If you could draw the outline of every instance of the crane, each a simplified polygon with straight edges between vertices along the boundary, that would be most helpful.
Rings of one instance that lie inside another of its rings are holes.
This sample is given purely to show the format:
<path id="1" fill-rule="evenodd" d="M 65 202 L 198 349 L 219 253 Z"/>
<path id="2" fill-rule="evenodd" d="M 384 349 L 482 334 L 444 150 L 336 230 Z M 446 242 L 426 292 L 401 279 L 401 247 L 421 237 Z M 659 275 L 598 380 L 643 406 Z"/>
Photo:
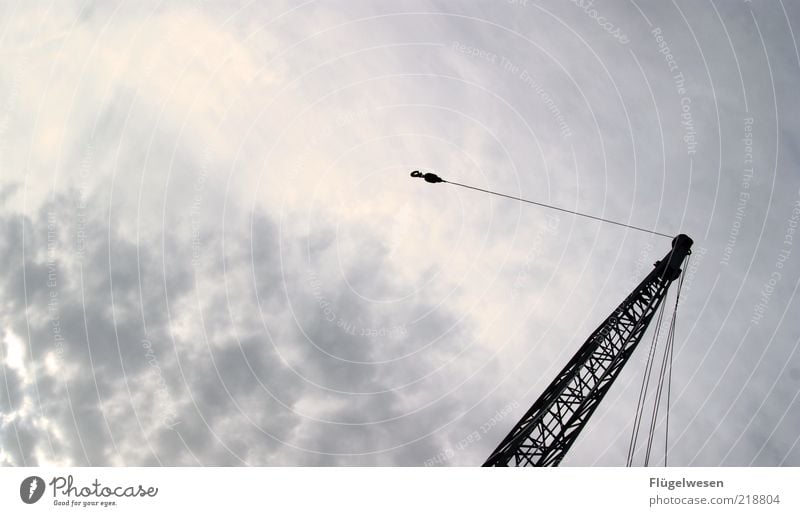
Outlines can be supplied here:
<path id="1" fill-rule="evenodd" d="M 691 253 L 692 239 L 683 233 L 673 238 L 671 248 L 663 258 L 655 263 L 653 269 L 595 330 L 486 460 L 482 466 L 558 466 L 616 379 L 642 339 L 651 321 L 666 297 L 671 284 L 680 277 L 682 264 Z M 411 177 L 419 177 L 430 183 L 448 183 L 562 211 L 567 211 L 577 215 L 663 236 L 667 235 L 646 229 L 545 204 L 444 180 L 433 174 L 414 171 Z"/>
<path id="2" fill-rule="evenodd" d="M 644 279 L 595 330 L 520 420 L 486 460 L 483 466 L 557 466 L 572 445 L 640 342 L 653 316 L 665 298 L 670 286 L 681 274 L 681 265 L 690 252 L 693 241 L 685 233 L 673 238 L 671 249 Z"/>

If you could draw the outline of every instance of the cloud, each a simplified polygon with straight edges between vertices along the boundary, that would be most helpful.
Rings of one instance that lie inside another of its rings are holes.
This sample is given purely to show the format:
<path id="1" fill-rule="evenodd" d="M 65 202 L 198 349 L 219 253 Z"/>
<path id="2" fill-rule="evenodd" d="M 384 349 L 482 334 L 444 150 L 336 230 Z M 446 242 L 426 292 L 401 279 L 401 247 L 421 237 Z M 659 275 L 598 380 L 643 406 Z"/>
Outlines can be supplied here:
<path id="1" fill-rule="evenodd" d="M 604 4 L 595 7 L 629 38 L 623 43 L 573 3 L 505 3 L 502 8 L 420 1 L 399 6 L 368 2 L 257 5 L 220 3 L 62 5 L 47 12 L 28 5 L 6 20 L 0 88 L 1 217 L 0 332 L 3 341 L 0 392 L 0 464 L 131 465 L 361 465 L 480 464 L 595 327 L 667 250 L 669 241 L 448 186 L 409 179 L 410 170 L 433 170 L 450 179 L 671 233 L 688 232 L 695 240 L 676 341 L 670 463 L 696 465 L 797 464 L 796 381 L 797 322 L 791 318 L 799 274 L 791 233 L 799 185 L 792 170 L 796 129 L 792 91 L 800 63 L 788 28 L 794 12 L 766 6 L 642 6 L 641 12 Z M 620 465 L 627 443 L 646 350 L 638 350 L 564 463 Z M 672 71 L 653 34 L 658 26 L 679 68 Z M 686 139 L 689 126 L 697 139 L 696 150 Z M 752 146 L 742 141 L 751 124 Z"/>

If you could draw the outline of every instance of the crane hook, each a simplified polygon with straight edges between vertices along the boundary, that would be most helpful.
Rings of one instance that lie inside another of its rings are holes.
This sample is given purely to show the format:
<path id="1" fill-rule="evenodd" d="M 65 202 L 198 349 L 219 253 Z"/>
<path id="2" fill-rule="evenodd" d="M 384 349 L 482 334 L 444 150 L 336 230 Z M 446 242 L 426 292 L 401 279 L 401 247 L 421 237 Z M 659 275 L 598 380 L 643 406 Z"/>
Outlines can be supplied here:
<path id="1" fill-rule="evenodd" d="M 414 171 L 409 175 L 412 177 L 416 177 L 423 178 L 426 182 L 431 183 L 436 183 L 447 182 L 435 174 L 431 173 L 427 173 L 423 174 L 418 171 Z"/>

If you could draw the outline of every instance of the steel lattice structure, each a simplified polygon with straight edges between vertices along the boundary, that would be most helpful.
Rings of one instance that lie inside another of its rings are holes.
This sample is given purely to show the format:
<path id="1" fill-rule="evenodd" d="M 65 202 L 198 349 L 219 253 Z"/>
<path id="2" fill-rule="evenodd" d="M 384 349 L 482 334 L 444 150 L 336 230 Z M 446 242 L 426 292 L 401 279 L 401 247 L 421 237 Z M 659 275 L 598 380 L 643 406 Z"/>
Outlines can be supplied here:
<path id="1" fill-rule="evenodd" d="M 671 283 L 680 276 L 682 263 L 689 254 L 693 240 L 682 234 L 672 240 L 672 248 L 662 260 L 656 262 L 653 270 L 592 334 L 485 462 L 483 466 L 557 466 L 570 448 L 598 405 L 606 394 L 640 341 L 656 311 L 666 296 Z"/>

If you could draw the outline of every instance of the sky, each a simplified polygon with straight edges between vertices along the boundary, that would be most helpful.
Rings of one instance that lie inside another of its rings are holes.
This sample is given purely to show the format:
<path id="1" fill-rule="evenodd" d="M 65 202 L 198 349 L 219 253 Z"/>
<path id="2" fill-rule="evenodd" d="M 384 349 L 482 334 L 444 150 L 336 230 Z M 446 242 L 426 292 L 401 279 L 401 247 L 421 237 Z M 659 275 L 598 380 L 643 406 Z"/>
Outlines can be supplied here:
<path id="1" fill-rule="evenodd" d="M 800 7 L 792 2 L 609 0 L 246 2 L 2 2 L 0 9 L 0 264 L 0 464 L 17 466 L 286 465 L 475 466 L 485 459 L 587 337 L 670 248 L 670 239 L 447 185 L 431 185 L 409 177 L 410 170 L 434 171 L 444 178 L 695 240 L 678 307 L 668 433 L 660 413 L 652 462 L 688 466 L 800 466 L 800 322 L 798 318 L 800 192 L 797 85 L 800 74 Z M 567 455 L 563 466 L 624 466 L 653 327 Z"/>

